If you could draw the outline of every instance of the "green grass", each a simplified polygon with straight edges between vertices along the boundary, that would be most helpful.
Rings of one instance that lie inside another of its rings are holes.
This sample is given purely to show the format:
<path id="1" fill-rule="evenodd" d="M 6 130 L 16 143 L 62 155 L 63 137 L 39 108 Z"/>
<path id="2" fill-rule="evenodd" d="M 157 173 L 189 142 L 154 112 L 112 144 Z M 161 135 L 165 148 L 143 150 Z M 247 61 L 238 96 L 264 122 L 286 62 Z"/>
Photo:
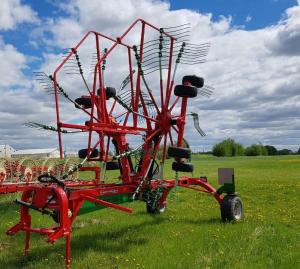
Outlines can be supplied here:
<path id="1" fill-rule="evenodd" d="M 215 158 L 211 156 L 196 156 L 192 159 L 195 166 L 194 176 L 206 175 L 214 186 L 217 186 L 217 167 L 235 167 L 236 187 L 244 202 L 245 216 L 242 222 L 235 224 L 225 224 L 220 221 L 220 212 L 217 204 L 210 196 L 183 189 L 178 191 L 176 201 L 168 201 L 168 209 L 164 214 L 153 216 L 145 213 L 145 205 L 140 202 L 126 204 L 133 207 L 135 214 L 129 215 L 110 209 L 106 209 L 78 217 L 74 224 L 71 244 L 72 268 L 185 268 L 300 268 L 300 212 L 299 208 L 300 176 L 300 156 Z M 64 268 L 64 239 L 59 240 L 53 245 L 46 244 L 44 237 L 33 235 L 31 242 L 31 255 L 27 258 L 23 257 L 24 233 L 9 237 L 5 235 L 5 230 L 19 220 L 18 207 L 11 202 L 16 195 L 2 195 L 0 199 L 0 267 L 12 269 L 17 268 L 40 268 L 45 269 Z M 47 217 L 35 214 L 34 223 L 38 225 L 49 223 Z M 174 173 L 170 170 L 169 162 L 166 177 L 173 177 Z"/>

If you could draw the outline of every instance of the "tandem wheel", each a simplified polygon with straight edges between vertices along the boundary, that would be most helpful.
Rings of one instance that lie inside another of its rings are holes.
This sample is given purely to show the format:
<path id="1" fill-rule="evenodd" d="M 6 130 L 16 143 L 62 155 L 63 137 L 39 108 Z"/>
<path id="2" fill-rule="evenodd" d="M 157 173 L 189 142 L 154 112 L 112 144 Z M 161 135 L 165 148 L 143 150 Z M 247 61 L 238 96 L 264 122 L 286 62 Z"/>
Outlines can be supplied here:
<path id="1" fill-rule="evenodd" d="M 157 214 L 164 213 L 166 210 L 166 205 L 160 205 L 162 204 L 155 206 L 153 209 L 153 206 L 151 204 L 147 203 L 146 202 L 146 207 L 147 213 L 152 214 Z"/>

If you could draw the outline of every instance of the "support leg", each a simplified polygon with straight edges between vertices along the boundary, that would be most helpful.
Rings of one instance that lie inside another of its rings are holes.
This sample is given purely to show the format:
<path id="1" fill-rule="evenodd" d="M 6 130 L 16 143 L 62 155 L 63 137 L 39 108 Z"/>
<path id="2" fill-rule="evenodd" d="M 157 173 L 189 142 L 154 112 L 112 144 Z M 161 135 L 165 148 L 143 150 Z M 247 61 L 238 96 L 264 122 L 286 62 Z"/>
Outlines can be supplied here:
<path id="1" fill-rule="evenodd" d="M 26 231 L 25 247 L 25 256 L 28 256 L 29 255 L 30 243 L 30 232 L 28 231 Z"/>
<path id="2" fill-rule="evenodd" d="M 26 231 L 25 244 L 25 256 L 28 256 L 29 255 L 30 243 L 30 235 L 31 221 L 31 217 L 28 215 L 26 218 L 26 228 L 25 226 Z"/>
<path id="3" fill-rule="evenodd" d="M 65 257 L 66 269 L 69 269 L 70 267 L 70 245 L 71 233 L 69 233 L 66 237 L 66 252 Z"/>

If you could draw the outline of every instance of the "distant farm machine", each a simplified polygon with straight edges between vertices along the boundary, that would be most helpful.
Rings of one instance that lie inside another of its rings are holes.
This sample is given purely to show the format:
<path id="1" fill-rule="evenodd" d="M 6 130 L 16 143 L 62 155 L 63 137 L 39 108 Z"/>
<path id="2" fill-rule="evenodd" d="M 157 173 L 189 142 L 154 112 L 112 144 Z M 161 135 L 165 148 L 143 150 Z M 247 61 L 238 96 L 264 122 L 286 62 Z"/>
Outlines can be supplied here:
<path id="1" fill-rule="evenodd" d="M 12 169 L 4 165 L 0 170 L 0 194 L 22 192 L 21 198 L 16 200 L 21 212 L 20 221 L 6 232 L 9 236 L 21 231 L 25 231 L 25 255 L 29 254 L 30 233 L 37 233 L 47 236 L 47 243 L 53 243 L 61 237 L 66 237 L 66 247 L 65 262 L 66 268 L 70 268 L 70 241 L 73 223 L 78 215 L 105 207 L 132 213 L 132 209 L 120 204 L 124 202 L 139 200 L 145 202 L 147 212 L 151 214 L 161 213 L 166 210 L 167 197 L 171 190 L 181 187 L 212 195 L 220 206 L 222 220 L 227 221 L 239 221 L 242 217 L 243 209 L 241 200 L 235 191 L 233 169 L 219 169 L 219 181 L 221 185 L 217 190 L 209 183 L 206 177 L 179 176 L 180 173 L 192 173 L 191 150 L 184 136 L 187 116 L 191 115 L 194 121 L 194 125 L 201 136 L 205 135 L 199 124 L 198 114 L 187 111 L 188 100 L 198 95 L 207 96 L 211 95 L 213 88 L 204 84 L 203 78 L 193 75 L 184 75 L 181 84 L 174 86 L 179 66 L 188 66 L 204 62 L 209 48 L 207 43 L 196 45 L 187 41 L 190 24 L 170 27 L 158 28 L 139 18 L 119 38 L 113 38 L 94 31 L 88 32 L 77 45 L 69 50 L 52 75 L 37 73 L 37 79 L 49 92 L 54 94 L 57 123 L 56 127 L 34 122 L 27 123 L 28 126 L 52 131 L 58 134 L 60 157 L 64 157 L 63 137 L 73 133 L 87 136 L 87 147 L 78 151 L 80 161 L 67 167 L 59 165 L 55 168 L 33 166 L 28 170 L 25 164 L 16 163 Z M 53 227 L 45 228 L 31 227 L 31 209 L 50 216 L 54 221 Z M 174 159 L 172 166 L 175 175 L 173 179 L 165 179 L 164 166 L 167 155 Z M 92 51 L 92 71 L 89 75 L 84 72 L 84 68 L 86 56 L 80 58 L 81 50 L 84 56 L 86 50 Z M 115 183 L 108 182 L 106 178 L 109 170 L 119 170 L 119 181 Z M 80 171 L 92 171 L 96 177 L 90 180 L 80 179 Z M 73 104 L 74 114 L 68 113 L 64 118 L 62 106 Z M 72 81 L 73 75 L 78 75 L 81 83 Z M 81 92 L 81 96 L 73 99 L 71 94 Z M 113 87 L 119 79 L 121 85 L 117 89 Z M 114 70 L 108 69 L 109 62 Z M 15 171 L 19 171 L 19 175 L 13 175 Z M 74 91 L 68 92 L 69 86 Z M 83 87 L 87 93 L 82 93 Z M 97 165 L 86 165 L 92 163 Z"/>

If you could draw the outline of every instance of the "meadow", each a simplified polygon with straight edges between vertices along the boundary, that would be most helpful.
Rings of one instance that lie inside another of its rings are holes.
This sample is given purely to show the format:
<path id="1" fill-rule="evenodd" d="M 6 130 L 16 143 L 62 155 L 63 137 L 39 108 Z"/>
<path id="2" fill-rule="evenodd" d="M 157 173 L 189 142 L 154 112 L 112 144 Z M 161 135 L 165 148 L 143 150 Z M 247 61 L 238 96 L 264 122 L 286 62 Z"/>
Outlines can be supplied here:
<path id="1" fill-rule="evenodd" d="M 130 215 L 110 209 L 101 210 L 78 217 L 74 224 L 71 242 L 71 268 L 89 269 L 145 268 L 149 269 L 190 268 L 231 268 L 300 268 L 300 211 L 299 207 L 300 177 L 300 156 L 229 157 L 225 158 L 194 155 L 192 161 L 195 167 L 194 176 L 207 176 L 209 181 L 217 188 L 217 167 L 235 167 L 236 187 L 244 203 L 245 218 L 239 223 L 223 223 L 220 218 L 220 211 L 216 202 L 208 195 L 179 188 L 175 195 L 170 193 L 166 213 L 158 215 L 150 215 L 146 213 L 145 204 L 141 202 L 128 203 L 125 205 L 134 208 L 134 213 Z M 0 268 L 7 269 L 42 269 L 64 268 L 64 240 L 60 240 L 52 245 L 47 244 L 41 235 L 32 235 L 30 256 L 26 258 L 23 254 L 25 236 L 21 233 L 11 237 L 5 236 L 5 231 L 19 220 L 19 207 L 13 203 L 16 194 L 0 196 Z M 49 217 L 34 213 L 33 224 L 40 225 L 49 223 Z M 173 178 L 175 173 L 170 170 L 171 161 L 168 160 L 165 178 Z"/>

